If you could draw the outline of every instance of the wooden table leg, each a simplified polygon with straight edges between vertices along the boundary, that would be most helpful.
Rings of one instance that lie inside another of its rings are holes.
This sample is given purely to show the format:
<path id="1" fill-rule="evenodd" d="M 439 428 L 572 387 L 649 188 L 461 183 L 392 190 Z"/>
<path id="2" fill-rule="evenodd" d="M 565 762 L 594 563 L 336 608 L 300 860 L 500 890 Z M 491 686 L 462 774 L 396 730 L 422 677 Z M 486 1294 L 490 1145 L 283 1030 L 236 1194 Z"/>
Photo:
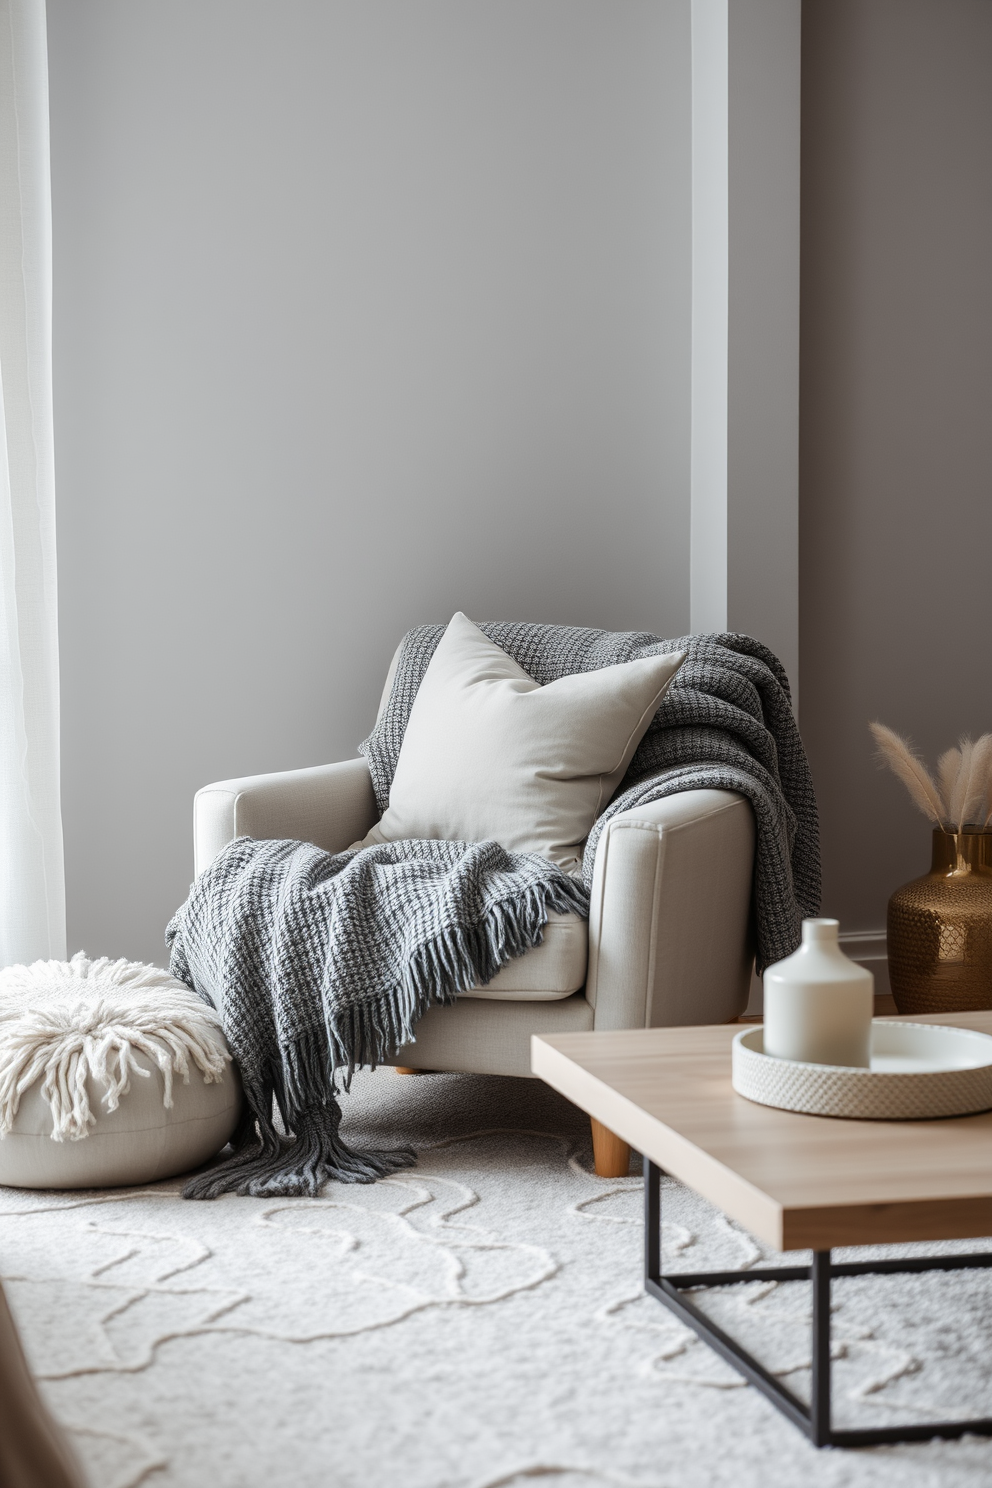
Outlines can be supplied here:
<path id="1" fill-rule="evenodd" d="M 611 1131 L 594 1118 L 590 1118 L 591 1126 L 595 1168 L 597 1176 L 612 1178 L 628 1176 L 631 1150 L 630 1145 L 619 1138 Z"/>

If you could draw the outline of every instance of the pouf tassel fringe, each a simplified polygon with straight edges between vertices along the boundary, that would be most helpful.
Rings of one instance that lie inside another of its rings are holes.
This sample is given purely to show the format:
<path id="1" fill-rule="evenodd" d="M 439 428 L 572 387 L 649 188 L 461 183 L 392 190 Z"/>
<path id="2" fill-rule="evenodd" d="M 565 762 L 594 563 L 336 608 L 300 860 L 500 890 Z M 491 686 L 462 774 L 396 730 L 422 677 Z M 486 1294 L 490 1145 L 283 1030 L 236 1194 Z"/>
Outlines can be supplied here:
<path id="1" fill-rule="evenodd" d="M 129 1090 L 132 1072 L 146 1079 L 151 1072 L 135 1063 L 134 1054 L 144 1055 L 163 1075 L 165 1108 L 172 1108 L 174 1076 L 189 1084 L 191 1060 L 207 1083 L 222 1081 L 230 1056 L 222 1042 L 220 1019 L 214 1010 L 160 967 L 106 958 L 90 962 L 81 951 L 69 962 L 41 961 L 0 971 L 0 1138 L 11 1132 L 22 1094 L 43 1077 L 42 1094 L 52 1112 L 54 1141 L 83 1139 L 97 1120 L 90 1109 L 86 1080 L 92 1078 L 106 1087 L 101 1102 L 112 1113 Z M 55 985 L 64 994 L 78 982 L 91 983 L 97 1000 L 44 1006 Z M 129 999 L 129 991 L 156 991 L 154 1005 Z"/>

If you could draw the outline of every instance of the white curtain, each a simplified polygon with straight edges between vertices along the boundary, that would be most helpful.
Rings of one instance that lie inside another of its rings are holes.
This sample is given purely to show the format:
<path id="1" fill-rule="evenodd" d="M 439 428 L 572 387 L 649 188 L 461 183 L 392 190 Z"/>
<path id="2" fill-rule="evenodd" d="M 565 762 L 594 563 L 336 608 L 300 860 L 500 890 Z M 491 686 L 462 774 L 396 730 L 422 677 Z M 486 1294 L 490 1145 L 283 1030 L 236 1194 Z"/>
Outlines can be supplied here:
<path id="1" fill-rule="evenodd" d="M 64 875 L 59 783 L 59 702 L 51 356 L 51 227 L 47 56 L 45 0 L 0 0 L 0 965 L 65 955 Z"/>

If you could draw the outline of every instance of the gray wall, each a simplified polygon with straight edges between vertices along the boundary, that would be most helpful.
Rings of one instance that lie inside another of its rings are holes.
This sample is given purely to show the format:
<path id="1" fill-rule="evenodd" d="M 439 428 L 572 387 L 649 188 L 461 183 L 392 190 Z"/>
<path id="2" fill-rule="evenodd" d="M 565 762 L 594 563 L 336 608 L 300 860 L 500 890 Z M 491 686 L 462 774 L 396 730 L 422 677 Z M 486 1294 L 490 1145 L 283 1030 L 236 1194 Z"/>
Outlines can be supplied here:
<path id="1" fill-rule="evenodd" d="M 988 600 L 992 510 L 992 9 L 989 0 L 805 0 L 803 11 L 803 113 L 800 504 L 801 520 L 801 721 L 820 798 L 825 866 L 824 908 L 851 930 L 879 930 L 890 891 L 929 866 L 929 829 L 894 778 L 877 773 L 866 725 L 874 717 L 911 736 L 932 760 L 962 732 L 992 729 L 992 654 Z"/>
<path id="2" fill-rule="evenodd" d="M 476 618 L 525 618 L 682 633 L 688 628 L 689 25 L 685 0 L 49 0 L 55 263 L 56 406 L 65 819 L 70 949 L 161 960 L 163 925 L 189 886 L 191 795 L 208 780 L 348 757 L 369 728 L 389 656 L 405 628 L 462 609 Z"/>

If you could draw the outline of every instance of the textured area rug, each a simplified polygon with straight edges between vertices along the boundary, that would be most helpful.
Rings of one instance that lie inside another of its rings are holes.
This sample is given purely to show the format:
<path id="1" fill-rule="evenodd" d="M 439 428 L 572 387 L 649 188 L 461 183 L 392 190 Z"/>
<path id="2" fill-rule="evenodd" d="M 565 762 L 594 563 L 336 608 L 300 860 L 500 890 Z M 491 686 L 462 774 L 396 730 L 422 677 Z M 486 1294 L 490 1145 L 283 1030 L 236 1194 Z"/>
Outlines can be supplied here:
<path id="1" fill-rule="evenodd" d="M 992 1481 L 992 1443 L 976 1438 L 848 1452 L 819 1452 L 643 1291 L 640 1180 L 599 1180 L 592 1175 L 585 1117 L 538 1082 L 449 1075 L 407 1077 L 384 1071 L 359 1076 L 344 1109 L 350 1138 L 419 1146 L 419 1166 L 370 1188 L 329 1186 L 317 1200 L 183 1202 L 176 1182 L 139 1190 L 57 1195 L 0 1190 L 0 1269 L 28 1351 L 55 1414 L 68 1426 L 95 1488 L 369 1488 L 524 1488 L 538 1480 L 553 1488 L 848 1488 L 969 1488 Z M 851 1279 L 834 1284 L 837 1413 L 844 1425 L 992 1412 L 992 1273 Z M 809 1393 L 808 1287 L 756 1284 L 704 1294 L 704 1305 L 801 1393 Z M 665 1182 L 665 1261 L 678 1269 L 747 1266 L 767 1256 L 758 1244 L 684 1188 Z"/>

